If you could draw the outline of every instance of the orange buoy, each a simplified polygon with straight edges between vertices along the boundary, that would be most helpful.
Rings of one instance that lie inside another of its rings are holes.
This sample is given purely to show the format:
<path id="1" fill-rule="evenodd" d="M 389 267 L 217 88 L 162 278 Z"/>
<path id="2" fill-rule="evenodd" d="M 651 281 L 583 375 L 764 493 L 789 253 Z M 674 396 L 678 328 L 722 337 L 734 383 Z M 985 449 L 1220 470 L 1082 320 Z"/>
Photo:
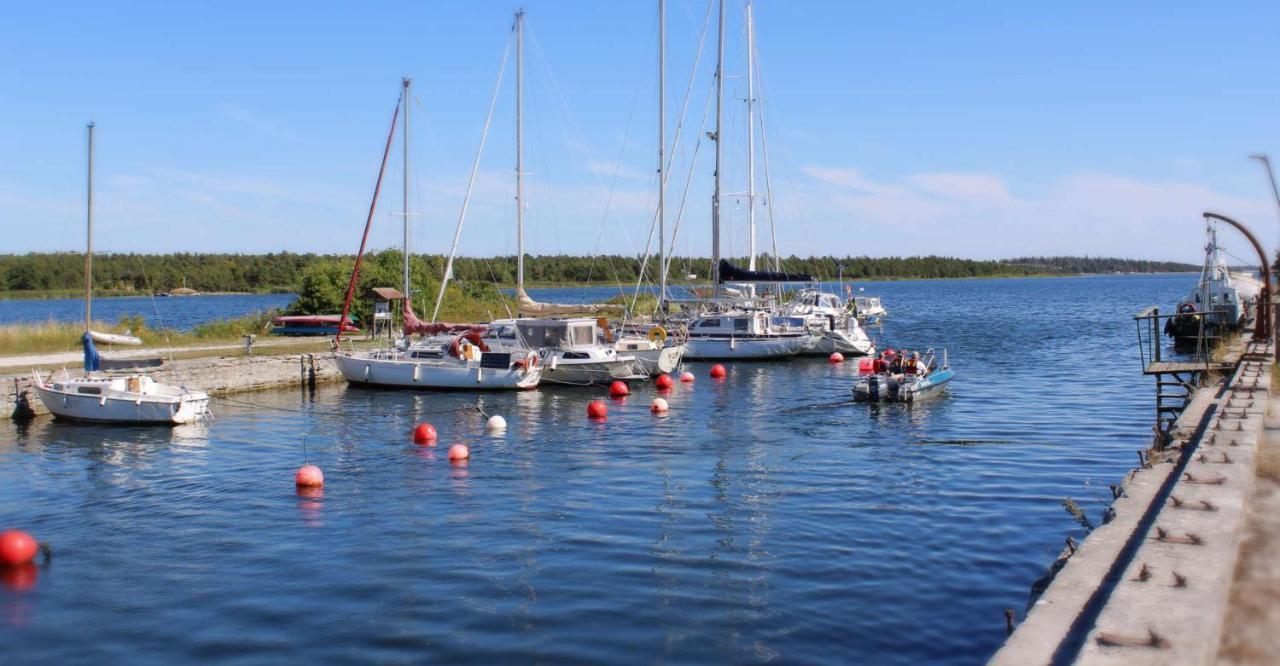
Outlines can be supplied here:
<path id="1" fill-rule="evenodd" d="M 0 565 L 7 566 L 20 566 L 30 563 L 35 557 L 39 548 L 37 542 L 27 533 L 20 530 L 8 530 L 0 534 Z"/>
<path id="2" fill-rule="evenodd" d="M 319 467 L 311 464 L 307 464 L 299 468 L 295 476 L 296 486 L 306 488 L 318 488 L 323 486 L 324 481 L 323 473 Z"/>
<path id="3" fill-rule="evenodd" d="M 630 392 L 629 388 L 625 382 L 619 381 L 613 381 L 609 388 L 609 392 L 610 396 L 615 398 L 628 396 Z"/>
<path id="4" fill-rule="evenodd" d="M 681 374 L 680 379 L 681 383 L 694 383 L 695 379 L 695 375 L 691 372 L 686 371 Z"/>
<path id="5" fill-rule="evenodd" d="M 658 397 L 659 398 L 654 398 L 651 404 L 651 412 L 654 414 L 665 414 L 669 409 L 669 404 L 664 398 Z"/>
<path id="6" fill-rule="evenodd" d="M 467 460 L 469 457 L 469 449 L 467 445 L 463 444 L 456 444 L 451 446 L 448 453 L 449 460 L 454 461 Z"/>
<path id="7" fill-rule="evenodd" d="M 416 444 L 429 446 L 434 444 L 437 439 L 437 433 L 435 427 L 429 423 L 420 423 L 415 428 L 413 432 L 413 440 Z"/>
<path id="8" fill-rule="evenodd" d="M 839 352 L 833 352 L 829 357 L 829 362 L 833 364 L 837 364 L 841 363 L 845 360 L 843 355 Z"/>
<path id="9" fill-rule="evenodd" d="M 587 417 L 593 420 L 603 420 L 607 419 L 608 408 L 603 400 L 594 400 L 587 405 Z"/>
<path id="10" fill-rule="evenodd" d="M 727 371 L 724 365 L 720 364 L 714 364 L 710 370 L 710 377 L 717 379 L 721 379 L 727 377 Z"/>
<path id="11" fill-rule="evenodd" d="M 672 389 L 674 385 L 674 381 L 669 374 L 663 374 L 658 376 L 655 382 L 656 388 L 660 390 L 668 390 Z"/>

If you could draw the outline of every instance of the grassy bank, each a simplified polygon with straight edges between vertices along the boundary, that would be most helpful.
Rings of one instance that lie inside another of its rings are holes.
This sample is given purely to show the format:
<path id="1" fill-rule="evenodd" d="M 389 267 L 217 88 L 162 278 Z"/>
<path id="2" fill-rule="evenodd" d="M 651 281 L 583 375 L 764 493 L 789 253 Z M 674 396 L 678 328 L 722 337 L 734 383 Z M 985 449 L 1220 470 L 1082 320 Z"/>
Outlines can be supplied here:
<path id="1" fill-rule="evenodd" d="M 123 317 L 116 323 L 94 322 L 93 330 L 107 333 L 130 334 L 141 338 L 144 347 L 165 346 L 183 346 L 222 342 L 239 342 L 245 334 L 265 334 L 276 311 L 265 311 L 251 314 L 238 318 L 201 324 L 191 331 L 185 332 L 166 329 L 160 330 L 149 328 L 141 317 Z M 84 331 L 81 323 L 56 322 L 51 320 L 42 323 L 15 324 L 0 326 L 0 349 L 7 355 L 73 351 L 80 349 L 80 341 Z"/>

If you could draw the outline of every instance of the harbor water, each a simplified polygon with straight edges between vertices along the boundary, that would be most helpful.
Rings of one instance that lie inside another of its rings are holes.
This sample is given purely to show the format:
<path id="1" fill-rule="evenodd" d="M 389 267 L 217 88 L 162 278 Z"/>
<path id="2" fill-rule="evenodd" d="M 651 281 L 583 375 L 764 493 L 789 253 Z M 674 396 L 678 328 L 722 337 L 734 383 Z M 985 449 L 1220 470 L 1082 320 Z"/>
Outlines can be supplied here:
<path id="1" fill-rule="evenodd" d="M 1172 304 L 1196 282 L 1192 275 L 862 283 L 891 311 L 881 327 L 870 330 L 881 346 L 946 347 L 957 375 L 945 394 L 924 404 L 867 406 L 849 398 L 856 363 L 830 365 L 823 358 L 732 364 L 723 383 L 708 378 L 708 364 L 689 364 L 698 381 L 675 386 L 665 418 L 649 414 L 652 386 L 636 385 L 626 402 L 610 402 L 607 422 L 587 421 L 585 407 L 604 390 L 550 387 L 512 394 L 420 393 L 329 387 L 244 394 L 214 400 L 215 421 L 170 429 L 69 425 L 48 421 L 0 425 L 0 527 L 21 526 L 52 546 L 55 558 L 34 575 L 0 584 L 0 639 L 6 663 L 263 661 L 402 662 L 971 664 L 986 659 L 1004 640 L 1004 608 L 1023 614 L 1029 587 L 1081 526 L 1062 507 L 1069 496 L 1097 523 L 1118 482 L 1151 436 L 1153 386 L 1140 373 L 1132 314 L 1151 304 Z M 292 473 L 306 460 L 324 468 L 324 490 L 298 495 Z M 415 447 L 408 434 L 422 420 L 438 427 L 439 447 Z M 480 410 L 507 418 L 503 436 L 485 435 Z M 455 442 L 472 447 L 468 465 L 450 464 L 444 451 Z"/>

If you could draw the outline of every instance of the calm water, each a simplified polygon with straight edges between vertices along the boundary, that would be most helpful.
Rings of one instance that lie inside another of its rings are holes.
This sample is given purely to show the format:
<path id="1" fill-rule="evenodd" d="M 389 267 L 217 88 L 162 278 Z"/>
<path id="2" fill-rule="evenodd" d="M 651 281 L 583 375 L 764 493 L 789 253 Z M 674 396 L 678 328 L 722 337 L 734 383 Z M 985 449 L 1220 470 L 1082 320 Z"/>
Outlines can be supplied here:
<path id="1" fill-rule="evenodd" d="M 1078 527 L 1059 504 L 1074 496 L 1095 519 L 1149 434 L 1153 388 L 1140 376 L 1131 315 L 1148 304 L 1172 302 L 1193 284 L 1194 276 L 892 282 L 867 288 L 884 297 L 892 316 L 877 335 L 891 345 L 948 345 L 957 375 L 948 395 L 923 405 L 868 407 L 847 400 L 853 364 L 831 367 L 824 360 L 733 364 L 726 382 L 708 380 L 706 364 L 692 364 L 698 383 L 676 386 L 666 419 L 649 415 L 650 387 L 641 386 L 600 425 L 584 419 L 585 406 L 600 390 L 548 388 L 510 395 L 422 394 L 325 387 L 310 397 L 296 390 L 250 394 L 215 402 L 217 421 L 173 430 L 75 426 L 42 421 L 26 428 L 0 424 L 0 526 L 23 526 L 54 546 L 56 559 L 26 591 L 0 587 L 0 641 L 8 663 L 232 661 L 715 663 L 976 663 L 994 651 L 1004 637 L 1002 608 L 1024 609 L 1029 587 Z M 328 479 L 321 496 L 298 496 L 291 483 L 305 443 Z M 441 432 L 440 448 L 415 448 L 406 435 L 417 420 L 431 420 Z M 504 438 L 486 438 L 475 404 L 511 423 Z M 457 441 L 472 445 L 470 465 L 452 466 L 443 448 Z"/>
<path id="2" fill-rule="evenodd" d="M 165 327 L 180 330 L 189 330 L 200 324 L 287 306 L 297 297 L 293 294 L 230 294 L 181 297 L 153 298 L 149 296 L 129 297 L 97 298 L 92 301 L 93 319 L 113 323 L 123 316 L 142 316 L 151 328 Z M 83 299 L 49 299 L 45 300 L 0 300 L 0 325 L 18 323 L 39 323 L 51 320 L 63 322 L 78 322 L 83 320 Z"/>

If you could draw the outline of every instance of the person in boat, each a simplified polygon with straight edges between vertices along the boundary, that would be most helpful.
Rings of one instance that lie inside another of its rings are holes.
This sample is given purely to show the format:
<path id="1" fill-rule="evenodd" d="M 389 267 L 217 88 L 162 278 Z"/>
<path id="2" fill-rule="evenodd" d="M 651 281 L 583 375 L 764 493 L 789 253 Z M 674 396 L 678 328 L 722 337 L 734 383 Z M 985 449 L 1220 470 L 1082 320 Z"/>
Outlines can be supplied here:
<path id="1" fill-rule="evenodd" d="M 928 368 L 926 364 L 920 360 L 919 352 L 912 352 L 910 357 L 903 364 L 903 371 L 904 375 L 914 375 L 922 377 L 928 374 Z"/>
<path id="2" fill-rule="evenodd" d="M 900 375 L 903 371 L 903 356 L 905 356 L 905 352 L 902 354 L 894 354 L 894 355 L 889 364 L 889 373 L 892 375 Z"/>
<path id="3" fill-rule="evenodd" d="M 882 374 L 886 373 L 888 369 L 888 365 L 885 359 L 887 351 L 882 351 L 873 359 L 871 370 L 873 374 Z"/>

